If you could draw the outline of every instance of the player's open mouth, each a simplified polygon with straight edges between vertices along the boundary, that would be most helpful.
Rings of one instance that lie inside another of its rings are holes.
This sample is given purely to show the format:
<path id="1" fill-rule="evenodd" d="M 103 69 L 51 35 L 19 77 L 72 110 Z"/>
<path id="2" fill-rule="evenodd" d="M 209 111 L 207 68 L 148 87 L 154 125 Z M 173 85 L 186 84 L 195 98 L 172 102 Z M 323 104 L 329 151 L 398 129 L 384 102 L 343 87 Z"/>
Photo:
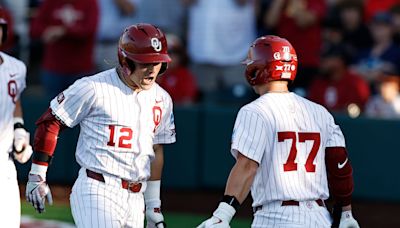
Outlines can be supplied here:
<path id="1" fill-rule="evenodd" d="M 151 83 L 154 79 L 154 77 L 146 77 L 143 79 L 145 83 Z"/>

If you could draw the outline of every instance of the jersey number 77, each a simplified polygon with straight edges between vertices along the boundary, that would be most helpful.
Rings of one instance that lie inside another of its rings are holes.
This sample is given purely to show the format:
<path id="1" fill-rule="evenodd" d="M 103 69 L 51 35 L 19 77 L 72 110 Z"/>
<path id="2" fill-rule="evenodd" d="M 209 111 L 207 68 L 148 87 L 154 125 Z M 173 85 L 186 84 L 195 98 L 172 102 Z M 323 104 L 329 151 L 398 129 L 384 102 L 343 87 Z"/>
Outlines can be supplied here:
<path id="1" fill-rule="evenodd" d="M 303 143 L 307 141 L 313 141 L 313 144 L 308 156 L 305 164 L 305 168 L 307 172 L 315 172 L 315 166 L 313 163 L 316 156 L 319 150 L 321 140 L 319 132 L 300 132 L 296 133 L 296 132 L 287 131 L 285 132 L 278 132 L 278 142 L 282 142 L 286 140 L 291 140 L 291 146 L 288 158 L 286 162 L 283 166 L 284 166 L 284 171 L 293 171 L 297 170 L 297 164 L 295 161 L 297 154 L 296 141 Z"/>

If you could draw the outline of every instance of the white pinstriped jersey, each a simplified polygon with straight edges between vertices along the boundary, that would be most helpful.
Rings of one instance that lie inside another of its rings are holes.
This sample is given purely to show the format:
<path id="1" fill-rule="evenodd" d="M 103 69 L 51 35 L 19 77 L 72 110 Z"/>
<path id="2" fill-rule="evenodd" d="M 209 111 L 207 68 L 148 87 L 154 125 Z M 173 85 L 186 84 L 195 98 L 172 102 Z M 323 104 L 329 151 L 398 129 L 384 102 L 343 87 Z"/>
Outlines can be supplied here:
<path id="1" fill-rule="evenodd" d="M 295 200 L 300 201 L 322 199 L 327 199 L 329 195 L 325 162 L 325 148 L 337 146 L 345 147 L 344 137 L 339 127 L 334 122 L 332 115 L 323 107 L 293 93 L 268 93 L 241 108 L 237 116 L 233 132 L 231 150 L 232 154 L 237 157 L 237 151 L 260 164 L 251 189 L 253 200 L 253 206 L 264 205 L 272 201 Z"/>
<path id="2" fill-rule="evenodd" d="M 1 115 L 0 122 L 0 167 L 4 167 L 4 162 L 8 161 L 9 155 L 10 150 L 11 152 L 14 135 L 13 120 L 14 115 L 15 103 L 19 98 L 22 92 L 26 86 L 26 68 L 25 64 L 21 61 L 2 52 L 0 52 L 0 55 L 3 61 L 0 65 L 0 111 Z"/>
<path id="3" fill-rule="evenodd" d="M 121 81 L 114 68 L 89 77 L 85 77 L 77 81 L 67 89 L 52 100 L 50 106 L 54 114 L 68 127 L 73 127 L 80 123 L 80 133 L 76 150 L 76 160 L 83 167 L 97 172 L 110 174 L 132 181 L 142 181 L 150 177 L 150 162 L 143 163 L 142 157 L 147 156 L 154 157 L 153 144 L 167 144 L 175 142 L 175 128 L 172 107 L 172 101 L 168 93 L 157 84 L 153 85 L 151 89 L 136 93 Z"/>

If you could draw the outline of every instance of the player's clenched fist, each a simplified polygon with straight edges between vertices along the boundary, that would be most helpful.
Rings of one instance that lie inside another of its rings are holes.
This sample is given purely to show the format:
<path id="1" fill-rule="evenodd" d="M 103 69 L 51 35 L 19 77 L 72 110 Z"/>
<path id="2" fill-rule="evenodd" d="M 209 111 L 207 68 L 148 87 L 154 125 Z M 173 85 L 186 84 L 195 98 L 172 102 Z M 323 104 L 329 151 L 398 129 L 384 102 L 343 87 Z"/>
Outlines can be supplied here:
<path id="1" fill-rule="evenodd" d="M 45 199 L 47 198 L 49 204 L 52 205 L 53 201 L 52 202 L 52 197 L 49 186 L 47 184 L 45 178 L 39 175 L 35 174 L 29 174 L 28 181 L 26 188 L 26 198 L 28 202 L 30 202 L 35 209 L 38 213 L 41 213 L 45 211 Z"/>
<path id="2" fill-rule="evenodd" d="M 224 202 L 221 202 L 218 207 L 214 212 L 212 217 L 200 224 L 197 228 L 230 228 L 229 224 L 234 215 L 236 211 L 233 207 L 228 204 Z"/>
<path id="3" fill-rule="evenodd" d="M 339 227 L 340 228 L 358 228 L 360 227 L 358 223 L 354 218 L 352 215 L 351 211 L 343 211 L 341 217 Z"/>
<path id="4" fill-rule="evenodd" d="M 24 127 L 22 118 L 14 118 L 14 133 L 13 150 L 13 154 L 15 159 L 20 163 L 24 163 L 28 161 L 32 154 L 32 148 L 29 144 L 29 134 L 25 129 Z"/>

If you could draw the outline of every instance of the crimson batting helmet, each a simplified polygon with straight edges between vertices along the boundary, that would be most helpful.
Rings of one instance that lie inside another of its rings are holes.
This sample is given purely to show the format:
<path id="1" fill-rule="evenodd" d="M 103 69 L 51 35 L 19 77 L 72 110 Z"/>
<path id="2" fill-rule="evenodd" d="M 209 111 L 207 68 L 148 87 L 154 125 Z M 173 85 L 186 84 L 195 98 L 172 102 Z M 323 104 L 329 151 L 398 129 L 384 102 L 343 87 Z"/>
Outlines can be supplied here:
<path id="1" fill-rule="evenodd" d="M 284 80 L 293 81 L 296 75 L 298 62 L 296 52 L 290 43 L 286 39 L 276 36 L 268 35 L 259 38 L 254 41 L 249 50 L 247 59 L 242 63 L 247 64 L 245 74 L 246 78 L 250 85 L 255 86 L 253 85 L 264 84 L 276 80 Z"/>
<path id="2" fill-rule="evenodd" d="M 165 72 L 167 65 L 171 60 L 168 54 L 167 49 L 168 49 L 167 44 L 166 38 L 163 32 L 157 27 L 153 25 L 144 23 L 140 23 L 127 27 L 121 36 L 119 41 L 118 50 L 118 56 L 119 62 L 122 67 L 126 67 L 133 71 L 134 67 L 133 62 L 142 63 L 162 63 L 162 66 L 159 75 Z"/>
<path id="3" fill-rule="evenodd" d="M 5 20 L 4 14 L 0 12 L 0 25 L 3 31 L 2 32 L 2 43 L 4 44 L 7 39 L 8 28 L 8 24 L 6 18 Z"/>

